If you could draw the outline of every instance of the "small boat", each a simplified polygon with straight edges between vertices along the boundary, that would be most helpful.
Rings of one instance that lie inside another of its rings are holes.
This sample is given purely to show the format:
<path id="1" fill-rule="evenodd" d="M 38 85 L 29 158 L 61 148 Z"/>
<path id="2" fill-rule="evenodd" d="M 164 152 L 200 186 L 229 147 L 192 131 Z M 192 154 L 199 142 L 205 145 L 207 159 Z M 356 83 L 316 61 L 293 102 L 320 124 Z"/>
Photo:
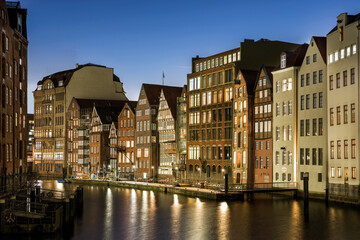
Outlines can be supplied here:
<path id="1" fill-rule="evenodd" d="M 67 182 L 63 179 L 60 179 L 56 181 L 59 183 L 65 183 Z"/>

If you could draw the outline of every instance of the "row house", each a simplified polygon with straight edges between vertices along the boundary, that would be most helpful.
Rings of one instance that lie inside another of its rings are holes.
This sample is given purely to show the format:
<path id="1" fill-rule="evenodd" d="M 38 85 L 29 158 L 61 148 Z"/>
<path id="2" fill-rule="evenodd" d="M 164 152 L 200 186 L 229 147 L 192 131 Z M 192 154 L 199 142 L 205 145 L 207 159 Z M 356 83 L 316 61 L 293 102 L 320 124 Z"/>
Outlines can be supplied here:
<path id="1" fill-rule="evenodd" d="M 115 164 L 113 168 L 117 169 L 118 175 L 121 178 L 128 178 L 132 179 L 134 174 L 136 153 L 135 144 L 136 117 L 136 110 L 137 101 L 130 101 L 125 104 L 118 117 L 117 126 L 117 132 L 112 130 L 115 129 L 115 125 L 111 127 L 110 136 L 110 158 L 114 160 Z"/>
<path id="2" fill-rule="evenodd" d="M 253 151 L 244 152 L 238 148 L 235 152 L 236 156 L 233 156 L 233 110 L 234 106 L 233 91 L 236 81 L 240 77 L 239 70 L 258 71 L 261 65 L 274 66 L 278 65 L 278 56 L 282 51 L 295 49 L 298 45 L 284 42 L 261 39 L 257 41 L 247 39 L 240 43 L 240 48 L 235 49 L 204 58 L 197 57 L 192 60 L 192 73 L 188 74 L 188 152 L 187 167 L 188 177 L 195 179 L 205 179 L 208 181 L 221 181 L 223 174 L 227 172 L 231 174 L 234 182 L 241 179 L 253 179 L 253 174 L 248 175 L 244 169 L 248 168 L 249 159 L 252 159 Z M 250 144 L 245 143 L 244 148 L 253 143 L 253 128 L 251 120 L 248 120 L 249 125 L 246 125 L 249 129 L 242 138 L 251 140 Z M 249 89 L 245 89 L 253 94 L 253 88 Z M 252 112 L 252 106 L 249 106 L 249 111 Z M 254 79 L 249 84 L 253 86 Z M 251 101 L 253 101 L 253 95 L 251 95 Z M 239 164 L 240 156 L 242 164 Z"/>
<path id="3" fill-rule="evenodd" d="M 169 91 L 176 91 L 178 87 L 150 84 L 143 84 L 141 88 L 136 109 L 136 131 L 135 135 L 136 139 L 135 144 L 136 152 L 135 177 L 146 179 L 152 176 L 153 177 L 157 178 L 159 162 L 159 140 L 157 124 L 157 119 L 161 90 L 163 89 Z"/>
<path id="4" fill-rule="evenodd" d="M 0 120 L 0 186 L 16 184 L 23 182 L 25 180 L 24 175 L 27 171 L 27 138 L 28 134 L 27 130 L 27 74 L 28 70 L 27 65 L 27 51 L 28 47 L 27 32 L 27 9 L 21 8 L 20 2 L 8 2 L 0 0 L 0 23 L 2 31 L 0 40 L 1 56 L 0 73 L 1 77 Z"/>
<path id="5" fill-rule="evenodd" d="M 67 127 L 68 129 L 66 138 L 67 146 L 67 162 L 69 171 L 68 174 L 72 175 L 76 174 L 79 175 L 84 174 L 89 175 L 90 151 L 89 135 L 91 128 L 91 123 L 93 108 L 95 106 L 103 107 L 118 106 L 122 106 L 124 103 L 124 101 L 111 100 L 91 99 L 73 98 L 71 102 L 67 111 Z"/>
<path id="6" fill-rule="evenodd" d="M 259 72 L 255 70 L 250 70 L 240 69 L 236 80 L 234 86 L 234 126 L 233 130 L 234 134 L 233 151 L 234 151 L 233 168 L 234 182 L 243 184 L 247 183 L 249 179 L 253 178 L 253 168 L 251 159 L 253 158 L 253 126 L 252 122 L 253 116 L 253 97 L 254 93 L 253 89 Z"/>
<path id="7" fill-rule="evenodd" d="M 126 102 L 125 101 L 119 106 L 108 106 L 104 107 L 94 106 L 93 109 L 91 124 L 91 130 L 89 135 L 90 149 L 90 161 L 91 171 L 90 169 L 91 174 L 102 175 L 105 177 L 107 173 L 113 171 L 112 166 L 110 160 L 110 136 L 116 133 L 116 129 L 112 128 L 113 132 L 110 132 L 110 127 L 114 125 L 118 120 L 118 116 Z M 116 163 L 116 157 L 115 160 Z"/>
<path id="8" fill-rule="evenodd" d="M 157 117 L 157 123 L 159 138 L 159 161 L 158 174 L 159 178 L 168 179 L 177 179 L 178 168 L 176 164 L 177 150 L 176 134 L 177 106 L 177 100 L 181 95 L 183 91 L 182 87 L 174 88 L 165 88 L 161 89 L 158 112 Z"/>
<path id="9" fill-rule="evenodd" d="M 283 52 L 280 56 L 280 66 L 273 70 L 273 82 L 275 86 L 273 89 L 273 108 L 275 112 L 273 116 L 273 182 L 292 182 L 297 181 L 297 160 L 296 156 L 297 144 L 297 94 L 298 72 L 306 53 L 309 44 L 303 44 L 297 48 L 294 52 Z"/>
<path id="10" fill-rule="evenodd" d="M 272 154 L 272 120 L 273 114 L 272 103 L 273 105 L 272 96 L 272 90 L 273 78 L 271 72 L 273 68 L 262 66 L 259 71 L 259 74 L 255 83 L 254 96 L 254 139 L 255 143 L 254 156 L 255 160 L 254 169 L 254 183 L 268 183 L 273 181 L 272 177 L 273 177 L 272 171 L 273 167 Z"/>
<path id="11" fill-rule="evenodd" d="M 68 167 L 67 140 L 68 129 L 67 122 L 67 115 L 69 106 L 73 98 L 109 99 L 112 100 L 127 100 L 122 84 L 119 78 L 113 74 L 113 69 L 98 65 L 89 64 L 83 65 L 76 65 L 76 68 L 52 74 L 43 78 L 42 80 L 38 82 L 36 90 L 33 92 L 34 96 L 35 147 L 34 152 L 34 163 L 35 169 L 40 175 L 47 174 L 61 176 L 67 172 L 66 169 Z M 77 162 L 71 159 L 71 162 Z"/>
<path id="12" fill-rule="evenodd" d="M 346 13 L 342 13 L 337 18 L 336 26 L 328 33 L 326 38 L 327 66 L 327 107 L 328 119 L 327 123 L 328 131 L 327 135 L 328 139 L 328 168 L 329 190 L 330 199 L 340 199 L 346 201 L 358 201 L 360 180 L 359 174 L 360 160 L 358 151 L 360 130 L 359 125 L 359 104 L 360 100 L 359 79 L 359 68 L 360 64 L 359 45 L 359 34 L 360 14 L 354 15 L 349 15 Z"/>
<path id="13" fill-rule="evenodd" d="M 309 191 L 312 195 L 325 193 L 327 177 L 326 175 L 327 145 L 327 131 L 325 131 L 327 124 L 327 101 L 326 66 L 327 59 L 326 52 L 326 37 L 312 37 L 301 65 L 298 74 L 298 82 L 293 86 L 297 88 L 297 100 L 298 104 L 297 109 L 297 134 L 298 138 L 297 147 L 298 170 L 297 174 L 298 178 L 293 180 L 299 183 L 298 188 L 303 191 L 303 177 L 304 173 L 308 173 L 309 179 Z"/>
<path id="14" fill-rule="evenodd" d="M 177 108 L 176 131 L 177 155 L 176 159 L 176 163 L 175 167 L 177 168 L 177 179 L 180 181 L 184 179 L 186 179 L 186 165 L 185 165 L 187 157 L 187 110 L 186 112 L 187 104 L 187 85 L 184 85 L 183 90 L 182 88 L 181 96 L 177 98 Z"/>

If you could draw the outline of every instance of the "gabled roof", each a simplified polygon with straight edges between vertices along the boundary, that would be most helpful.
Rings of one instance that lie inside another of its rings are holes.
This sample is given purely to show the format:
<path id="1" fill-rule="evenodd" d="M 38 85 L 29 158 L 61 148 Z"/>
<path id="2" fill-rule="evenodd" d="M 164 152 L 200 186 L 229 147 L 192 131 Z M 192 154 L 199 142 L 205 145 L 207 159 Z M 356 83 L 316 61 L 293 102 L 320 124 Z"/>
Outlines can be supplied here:
<path id="1" fill-rule="evenodd" d="M 119 113 L 118 117 L 120 117 L 120 115 L 125 108 L 127 105 L 128 107 L 133 113 L 134 115 L 136 111 L 136 107 L 138 102 L 136 101 L 127 101 L 123 108 L 122 109 Z"/>
<path id="2" fill-rule="evenodd" d="M 252 70 L 243 69 L 239 69 L 239 74 L 242 73 L 244 80 L 246 84 L 248 94 L 251 95 L 253 94 L 254 90 L 254 86 L 255 86 L 258 75 L 258 71 Z"/>
<path id="3" fill-rule="evenodd" d="M 273 75 L 271 73 L 274 68 L 275 67 L 266 67 L 263 65 L 259 68 L 258 75 L 254 84 L 254 90 L 253 88 L 254 93 L 258 84 L 258 82 L 260 78 L 261 71 L 263 70 L 270 87 L 272 88 L 273 80 Z"/>
<path id="4" fill-rule="evenodd" d="M 318 48 L 323 60 L 325 63 L 325 64 L 327 63 L 326 48 L 326 37 L 322 37 L 314 36 L 313 38 Z"/>
<path id="5" fill-rule="evenodd" d="M 348 25 L 356 21 L 360 20 L 360 13 L 359 13 L 355 15 L 347 15 L 347 20 L 346 25 Z M 328 34 L 329 34 L 337 30 L 338 28 L 337 24 Z"/>
<path id="6" fill-rule="evenodd" d="M 286 55 L 286 67 L 284 68 L 280 68 L 280 65 L 274 69 L 272 70 L 275 71 L 283 69 L 290 67 L 297 66 L 301 66 L 303 60 L 306 54 L 307 49 L 309 45 L 307 44 L 302 44 L 293 52 L 284 52 L 281 54 L 285 53 Z M 280 59 L 280 56 L 279 57 Z"/>
<path id="7" fill-rule="evenodd" d="M 60 81 L 63 81 L 63 86 L 67 86 L 71 79 L 74 73 L 75 72 L 85 67 L 90 67 L 88 66 L 97 67 L 106 68 L 106 66 L 89 63 L 81 65 L 77 65 L 77 67 L 76 68 L 58 72 L 51 74 L 47 76 L 43 77 L 43 79 L 38 82 L 37 85 L 42 84 L 43 84 L 45 80 L 50 79 L 53 83 L 55 87 L 58 87 Z M 113 81 L 118 82 L 120 82 L 120 79 L 114 73 L 113 75 Z M 37 90 L 36 88 L 35 92 Z"/>
<path id="8" fill-rule="evenodd" d="M 150 105 L 158 105 L 161 91 L 161 89 L 164 89 L 164 91 L 175 91 L 180 87 L 170 86 L 161 85 L 149 84 L 145 84 L 144 82 L 143 87 L 143 88 L 147 97 L 148 101 Z M 181 86 L 180 88 L 182 89 Z"/>
<path id="9" fill-rule="evenodd" d="M 123 108 L 124 104 L 125 106 L 125 101 L 122 107 L 114 106 L 95 106 L 94 108 L 96 111 L 100 119 L 102 124 L 110 124 L 113 122 L 117 122 L 117 119 L 119 114 Z"/>
<path id="10" fill-rule="evenodd" d="M 176 119 L 177 115 L 177 98 L 181 96 L 183 89 L 183 87 L 172 87 L 170 88 L 163 88 L 163 90 L 164 96 L 168 104 L 170 110 L 174 119 Z"/>

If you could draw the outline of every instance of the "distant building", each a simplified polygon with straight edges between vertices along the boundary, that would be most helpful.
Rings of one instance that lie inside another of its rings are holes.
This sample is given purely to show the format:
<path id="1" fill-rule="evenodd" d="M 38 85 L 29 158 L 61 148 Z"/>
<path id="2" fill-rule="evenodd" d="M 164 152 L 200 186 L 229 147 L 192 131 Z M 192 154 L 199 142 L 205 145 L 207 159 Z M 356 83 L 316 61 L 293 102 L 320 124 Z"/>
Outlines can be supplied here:
<path id="1" fill-rule="evenodd" d="M 359 196 L 360 175 L 359 174 L 360 161 L 359 154 L 359 105 L 360 101 L 359 78 L 360 57 L 359 52 L 359 34 L 360 14 L 354 15 L 349 15 L 346 13 L 342 13 L 337 18 L 336 26 L 327 34 L 327 73 L 328 86 L 327 95 L 327 111 L 329 115 L 328 128 L 328 150 L 329 162 L 328 169 L 330 198 L 343 201 L 358 202 Z"/>
<path id="2" fill-rule="evenodd" d="M 34 114 L 29 114 L 27 115 L 28 125 L 28 132 L 27 151 L 27 172 L 32 172 L 33 158 L 33 151 L 34 133 Z"/>
<path id="3" fill-rule="evenodd" d="M 104 107 L 115 106 L 123 106 L 124 101 L 109 100 L 89 99 L 73 98 L 68 108 L 67 115 L 67 119 L 68 133 L 66 137 L 67 145 L 68 150 L 67 151 L 68 167 L 70 167 L 70 174 L 81 174 L 90 175 L 89 169 L 90 157 L 90 150 L 89 135 L 91 131 L 92 114 L 94 106 Z"/>
<path id="4" fill-rule="evenodd" d="M 298 73 L 297 92 L 297 100 L 298 104 L 297 108 L 297 131 L 298 141 L 297 146 L 298 166 L 298 188 L 303 191 L 303 173 L 309 173 L 309 192 L 313 194 L 320 194 L 324 197 L 326 188 L 327 176 L 326 172 L 327 158 L 327 98 L 326 67 L 327 58 L 326 49 L 326 37 L 312 37 Z"/>
<path id="5" fill-rule="evenodd" d="M 309 44 L 303 44 L 297 48 L 294 52 L 283 52 L 280 56 L 280 66 L 273 70 L 273 112 L 273 179 L 274 182 L 293 182 L 297 181 L 298 163 L 296 158 L 297 154 L 297 101 L 298 72 L 305 56 Z"/>
<path id="6" fill-rule="evenodd" d="M 268 68 L 263 65 L 260 69 L 255 85 L 254 98 L 254 142 L 255 140 L 254 149 L 255 164 L 254 169 L 254 183 L 269 183 L 273 182 L 273 172 L 272 147 L 273 143 L 272 138 L 272 125 L 273 113 L 272 104 L 273 106 L 272 98 L 273 78 L 271 72 L 273 68 Z"/>
<path id="7" fill-rule="evenodd" d="M 111 126 L 115 124 L 122 109 L 126 102 L 122 102 L 121 106 L 110 106 L 102 107 L 94 106 L 92 115 L 91 130 L 89 135 L 90 143 L 90 157 L 91 173 L 105 177 L 108 174 L 113 173 L 114 170 L 111 165 L 110 156 L 110 130 Z M 112 128 L 115 132 L 111 132 L 111 134 L 117 133 L 116 132 L 116 129 Z"/>
<path id="8" fill-rule="evenodd" d="M 157 117 L 157 123 L 159 138 L 159 163 L 158 174 L 159 178 L 170 179 L 177 178 L 178 171 L 177 160 L 176 161 L 177 154 L 176 135 L 177 105 L 177 98 L 181 96 L 183 89 L 182 87 L 174 88 L 162 88 L 160 94 L 159 107 Z"/>
<path id="9" fill-rule="evenodd" d="M 34 163 L 35 169 L 40 175 L 45 175 L 62 176 L 67 173 L 68 162 L 67 160 L 68 156 L 67 149 L 72 146 L 68 146 L 66 136 L 72 132 L 74 138 L 78 133 L 72 131 L 68 132 L 67 117 L 67 110 L 73 97 L 78 98 L 108 99 L 115 100 L 127 100 L 126 96 L 119 78 L 113 74 L 113 69 L 102 66 L 90 64 L 78 65 L 76 68 L 52 74 L 43 78 L 37 85 L 37 89 L 33 92 L 34 96 L 35 136 Z"/>
<path id="10" fill-rule="evenodd" d="M 116 143 L 114 140 L 110 140 L 111 147 L 113 147 L 113 150 L 110 149 L 111 158 L 115 159 L 116 154 L 117 164 L 113 166 L 117 171 L 119 177 L 123 178 L 134 179 L 135 163 L 136 156 L 135 141 L 136 117 L 135 111 L 137 103 L 136 101 L 130 101 L 125 104 L 122 110 L 118 116 L 117 124 L 117 138 Z M 114 133 L 110 133 L 112 138 L 114 135 Z M 114 147 L 115 143 L 117 148 Z"/>
<path id="11" fill-rule="evenodd" d="M 27 54 L 28 43 L 27 36 L 27 9 L 22 9 L 19 2 L 7 2 L 0 0 L 0 21 L 2 28 L 2 34 L 0 47 L 2 53 L 0 74 L 1 78 L 0 119 L 0 186 L 11 185 L 13 186 L 27 179 L 23 176 L 27 173 L 27 144 L 28 140 L 27 115 Z"/>
<path id="12" fill-rule="evenodd" d="M 135 135 L 136 139 L 135 144 L 136 152 L 136 177 L 146 179 L 151 176 L 151 172 L 156 173 L 153 177 L 157 178 L 159 162 L 159 140 L 157 124 L 157 118 L 161 89 L 167 89 L 168 91 L 177 90 L 178 87 L 150 84 L 143 84 L 141 89 L 136 108 L 136 131 Z"/>
<path id="13" fill-rule="evenodd" d="M 234 83 L 234 101 L 233 105 L 234 113 L 234 127 L 233 131 L 234 133 L 233 140 L 234 138 L 233 149 L 233 182 L 244 184 L 252 181 L 254 173 L 254 135 L 253 131 L 254 125 L 254 89 L 258 75 L 258 70 L 250 70 L 240 69 Z"/>
<path id="14" fill-rule="evenodd" d="M 185 85 L 182 91 L 181 96 L 177 98 L 177 109 L 176 130 L 176 134 L 177 152 L 176 163 L 175 167 L 179 168 L 178 169 L 177 176 L 177 180 L 182 180 L 186 179 L 186 170 L 187 148 L 187 114 L 186 110 L 187 104 L 187 85 Z"/>

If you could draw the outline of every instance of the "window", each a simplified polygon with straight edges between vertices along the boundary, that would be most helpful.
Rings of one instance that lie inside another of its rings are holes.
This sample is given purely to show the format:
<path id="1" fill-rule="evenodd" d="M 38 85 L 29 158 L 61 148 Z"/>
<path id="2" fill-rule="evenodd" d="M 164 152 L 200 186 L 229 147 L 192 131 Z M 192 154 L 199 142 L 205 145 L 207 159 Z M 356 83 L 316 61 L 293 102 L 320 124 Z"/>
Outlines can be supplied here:
<path id="1" fill-rule="evenodd" d="M 288 89 L 289 91 L 292 90 L 292 80 L 290 77 L 288 80 Z"/>
<path id="2" fill-rule="evenodd" d="M 340 73 L 337 73 L 336 76 L 336 84 L 337 88 L 340 88 Z"/>
<path id="3" fill-rule="evenodd" d="M 305 163 L 306 165 L 310 165 L 310 150 L 311 149 L 307 148 L 305 150 Z"/>
<path id="4" fill-rule="evenodd" d="M 277 81 L 276 84 L 276 92 L 280 92 L 280 81 Z"/>
<path id="5" fill-rule="evenodd" d="M 313 95 L 313 108 L 316 109 L 317 107 L 317 95 L 315 92 Z"/>
<path id="6" fill-rule="evenodd" d="M 305 128 L 306 136 L 310 136 L 310 120 L 308 119 L 306 119 L 305 124 Z"/>
<path id="7" fill-rule="evenodd" d="M 332 90 L 333 90 L 334 86 L 333 85 L 333 75 L 330 75 L 329 78 L 329 89 Z"/>
<path id="8" fill-rule="evenodd" d="M 341 167 L 338 167 L 337 170 L 337 177 L 340 178 L 341 178 L 341 174 L 342 176 L 341 172 L 342 174 Z"/>
<path id="9" fill-rule="evenodd" d="M 332 108 L 330 108 L 330 126 L 333 126 L 334 124 L 334 109 Z"/>
<path id="10" fill-rule="evenodd" d="M 317 54 L 313 54 L 313 62 L 317 62 Z"/>
<path id="11" fill-rule="evenodd" d="M 321 92 L 319 92 L 319 108 L 322 108 L 323 106 L 323 93 Z"/>
<path id="12" fill-rule="evenodd" d="M 310 109 L 310 94 L 307 94 L 306 97 L 306 109 Z"/>
<path id="13" fill-rule="evenodd" d="M 341 123 L 341 109 L 339 105 L 337 108 L 337 125 L 340 125 Z"/>
<path id="14" fill-rule="evenodd" d="M 351 104 L 351 123 L 355 123 L 355 104 Z"/>
<path id="15" fill-rule="evenodd" d="M 317 71 L 313 72 L 313 84 L 316 84 L 317 82 L 317 72 L 315 72 Z"/>
<path id="16" fill-rule="evenodd" d="M 331 177 L 334 178 L 335 176 L 335 171 L 334 167 L 331 167 Z"/>
<path id="17" fill-rule="evenodd" d="M 356 179 L 356 168 L 354 167 L 352 167 L 352 179 Z"/>
<path id="18" fill-rule="evenodd" d="M 312 165 L 317 165 L 317 150 L 318 149 L 314 148 L 312 150 Z"/>
<path id="19" fill-rule="evenodd" d="M 300 103 L 301 101 L 300 105 L 300 109 L 303 110 L 304 110 L 304 95 L 301 95 L 301 99 Z"/>
<path id="20" fill-rule="evenodd" d="M 287 90 L 287 80 L 285 80 L 287 79 L 283 80 L 282 90 L 283 92 Z"/>
<path id="21" fill-rule="evenodd" d="M 318 165 L 322 166 L 323 164 L 323 150 L 324 149 L 320 148 L 318 150 Z"/>
<path id="22" fill-rule="evenodd" d="M 343 112 L 344 116 L 344 120 L 343 120 L 345 125 L 346 124 L 348 123 L 348 105 L 344 105 L 343 108 L 344 114 Z"/>
<path id="23" fill-rule="evenodd" d="M 306 84 L 307 86 L 310 85 L 310 73 L 307 73 L 306 76 Z"/>
<path id="24" fill-rule="evenodd" d="M 352 45 L 352 54 L 355 55 L 356 53 L 356 45 Z"/>
<path id="25" fill-rule="evenodd" d="M 339 59 L 339 53 L 337 50 L 334 54 L 334 61 L 338 61 Z"/>
<path id="26" fill-rule="evenodd" d="M 351 141 L 351 158 L 354 159 L 355 159 L 356 155 L 356 141 L 357 140 L 353 139 Z"/>
<path id="27" fill-rule="evenodd" d="M 319 83 L 322 83 L 323 81 L 323 70 L 319 70 Z"/>
<path id="28" fill-rule="evenodd" d="M 304 136 L 304 120 L 300 120 L 300 136 Z"/>
<path id="29" fill-rule="evenodd" d="M 286 66 L 286 54 L 282 54 L 281 57 L 281 68 L 285 68 Z"/>
<path id="30" fill-rule="evenodd" d="M 286 115 L 286 108 L 287 110 L 286 102 L 282 102 L 284 103 L 282 104 L 283 106 L 283 110 L 282 108 L 283 114 L 284 115 Z"/>
<path id="31" fill-rule="evenodd" d="M 275 156 L 275 164 L 278 165 L 279 165 L 279 153 L 280 152 L 276 151 Z"/>
<path id="32" fill-rule="evenodd" d="M 344 87 L 348 85 L 347 76 L 347 71 L 344 71 L 343 74 L 343 85 Z"/>
<path id="33" fill-rule="evenodd" d="M 292 113 L 292 101 L 288 101 L 288 114 L 291 115 Z"/>
<path id="34" fill-rule="evenodd" d="M 334 141 L 330 141 L 330 158 L 333 159 L 334 159 Z"/>
<path id="35" fill-rule="evenodd" d="M 276 116 L 279 116 L 280 114 L 280 103 L 276 103 Z"/>
<path id="36" fill-rule="evenodd" d="M 310 64 L 310 56 L 306 56 L 306 64 Z"/>
<path id="37" fill-rule="evenodd" d="M 286 165 L 286 151 L 283 151 L 282 154 L 282 165 Z"/>
<path id="38" fill-rule="evenodd" d="M 340 52 L 340 58 L 343 59 L 344 59 L 345 55 L 345 49 L 341 49 Z"/>
<path id="39" fill-rule="evenodd" d="M 340 159 L 341 157 L 341 142 L 339 139 L 337 142 L 337 158 Z"/>
<path id="40" fill-rule="evenodd" d="M 351 74 L 351 84 L 354 84 L 355 82 L 355 69 L 353 68 L 350 70 Z"/>
<path id="41" fill-rule="evenodd" d="M 344 140 L 344 159 L 348 159 L 348 140 Z"/>
<path id="42" fill-rule="evenodd" d="M 351 47 L 350 46 L 346 48 L 346 56 L 350 56 L 351 54 Z"/>
<path id="43" fill-rule="evenodd" d="M 313 136 L 316 136 L 317 134 L 317 120 L 315 117 L 313 120 Z"/>
<path id="44" fill-rule="evenodd" d="M 276 130 L 276 141 L 280 140 L 280 129 L 277 125 Z"/>
<path id="45" fill-rule="evenodd" d="M 329 63 L 332 63 L 334 59 L 334 54 L 330 54 L 329 57 Z"/>
<path id="46" fill-rule="evenodd" d="M 301 87 L 304 87 L 304 75 L 302 73 L 301 78 Z"/>
<path id="47" fill-rule="evenodd" d="M 318 173 L 318 182 L 322 182 L 322 173 Z"/>

